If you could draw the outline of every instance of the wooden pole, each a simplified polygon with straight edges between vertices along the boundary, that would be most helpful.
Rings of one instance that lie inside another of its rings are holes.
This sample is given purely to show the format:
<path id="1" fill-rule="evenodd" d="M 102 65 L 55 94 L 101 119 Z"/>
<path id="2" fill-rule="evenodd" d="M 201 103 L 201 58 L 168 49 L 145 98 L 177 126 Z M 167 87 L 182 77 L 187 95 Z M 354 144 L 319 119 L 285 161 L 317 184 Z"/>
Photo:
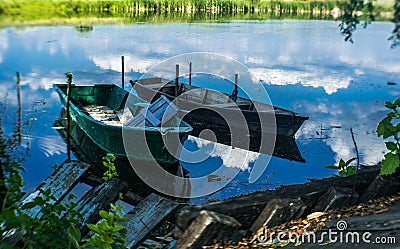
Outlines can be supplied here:
<path id="1" fill-rule="evenodd" d="M 235 74 L 235 90 L 237 93 L 238 89 L 238 74 Z"/>
<path id="2" fill-rule="evenodd" d="M 68 86 L 67 87 L 67 94 L 66 113 L 67 117 L 66 124 L 67 150 L 67 156 L 69 162 L 71 160 L 70 143 L 70 124 L 71 120 L 70 115 L 70 99 L 72 83 L 73 75 L 69 72 L 66 73 L 66 74 Z"/>
<path id="3" fill-rule="evenodd" d="M 124 90 L 124 56 L 121 56 L 122 68 L 122 87 Z"/>
<path id="4" fill-rule="evenodd" d="M 21 92 L 20 80 L 21 80 L 20 72 L 17 72 L 16 75 L 17 78 L 16 83 L 17 93 L 18 111 L 17 126 L 16 133 L 18 141 L 18 145 L 21 145 L 22 141 L 21 131 L 22 121 L 22 111 Z"/>
<path id="5" fill-rule="evenodd" d="M 190 62 L 189 65 L 189 85 L 193 84 L 192 83 L 192 62 Z"/>
<path id="6" fill-rule="evenodd" d="M 178 96 L 179 84 L 179 64 L 176 64 L 176 71 L 175 86 L 175 96 Z"/>
<path id="7" fill-rule="evenodd" d="M 234 90 L 232 94 L 232 99 L 235 103 L 236 102 L 238 93 L 238 74 L 235 74 L 235 83 Z"/>

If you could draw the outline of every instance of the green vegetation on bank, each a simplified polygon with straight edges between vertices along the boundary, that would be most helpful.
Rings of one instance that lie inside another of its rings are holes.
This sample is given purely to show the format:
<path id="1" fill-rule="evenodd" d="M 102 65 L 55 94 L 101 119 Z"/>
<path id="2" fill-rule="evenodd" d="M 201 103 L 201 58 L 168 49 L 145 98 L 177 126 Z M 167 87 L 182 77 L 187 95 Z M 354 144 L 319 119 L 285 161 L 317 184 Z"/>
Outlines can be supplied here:
<path id="1" fill-rule="evenodd" d="M 264 0 L 129 0 L 54 0 L 50 1 L 30 0 L 2 0 L 0 4 L 0 23 L 6 24 L 25 23 L 46 24 L 79 23 L 78 19 L 98 23 L 98 21 L 128 23 L 145 21 L 146 22 L 165 22 L 178 21 L 182 22 L 226 20 L 232 20 L 287 19 L 333 19 L 332 10 L 345 9 L 347 0 L 296 0 L 286 1 Z M 375 11 L 389 13 L 392 7 L 389 3 L 375 5 Z"/>

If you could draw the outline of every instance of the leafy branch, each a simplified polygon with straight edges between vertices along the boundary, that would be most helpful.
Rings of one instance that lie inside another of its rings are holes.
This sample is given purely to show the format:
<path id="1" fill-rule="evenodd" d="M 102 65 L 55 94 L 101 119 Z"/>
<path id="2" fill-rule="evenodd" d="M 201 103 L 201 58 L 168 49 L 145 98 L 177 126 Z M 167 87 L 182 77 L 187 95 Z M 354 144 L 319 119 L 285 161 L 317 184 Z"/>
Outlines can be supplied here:
<path id="1" fill-rule="evenodd" d="M 381 174 L 384 175 L 393 174 L 400 165 L 400 140 L 399 136 L 400 130 L 400 98 L 398 98 L 392 102 L 385 102 L 385 106 L 390 109 L 390 112 L 386 114 L 386 117 L 382 119 L 379 123 L 377 127 L 377 133 L 379 137 L 382 136 L 384 140 L 390 138 L 393 140 L 385 142 L 386 148 L 390 151 L 384 155 L 384 159 L 382 161 Z"/>
<path id="2" fill-rule="evenodd" d="M 111 179 L 114 177 L 118 176 L 115 165 L 114 163 L 116 159 L 115 155 L 109 153 L 104 157 L 103 158 L 103 165 L 108 169 L 104 173 L 102 178 L 106 181 Z"/>
<path id="3" fill-rule="evenodd" d="M 340 176 L 348 176 L 356 174 L 357 170 L 357 168 L 353 166 L 349 166 L 351 165 L 349 164 L 357 158 L 352 158 L 346 161 L 345 161 L 342 159 L 340 159 L 338 166 L 334 165 L 325 166 L 325 168 L 337 169 Z"/>
<path id="4" fill-rule="evenodd" d="M 88 228 L 92 231 L 89 235 L 89 239 L 84 243 L 83 248 L 88 248 L 95 247 L 101 249 L 106 249 L 110 248 L 121 249 L 126 248 L 125 244 L 126 240 L 125 238 L 127 234 L 127 229 L 119 223 L 129 220 L 129 218 L 124 217 L 123 208 L 121 204 L 116 205 L 110 204 L 111 208 L 110 213 L 103 210 L 100 211 L 100 215 L 102 219 L 99 223 L 95 224 L 87 224 Z"/>

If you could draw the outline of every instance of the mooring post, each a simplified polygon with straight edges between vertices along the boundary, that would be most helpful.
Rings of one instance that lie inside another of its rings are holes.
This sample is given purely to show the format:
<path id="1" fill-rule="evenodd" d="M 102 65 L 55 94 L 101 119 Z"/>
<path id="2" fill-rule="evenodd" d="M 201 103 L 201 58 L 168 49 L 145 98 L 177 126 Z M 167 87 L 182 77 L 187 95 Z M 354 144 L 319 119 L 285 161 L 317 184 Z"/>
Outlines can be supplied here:
<path id="1" fill-rule="evenodd" d="M 70 124 L 71 120 L 70 115 L 70 99 L 72 84 L 73 75 L 69 72 L 66 73 L 66 74 L 68 86 L 67 87 L 67 94 L 66 113 L 67 117 L 66 124 L 67 150 L 67 156 L 69 162 L 71 160 L 70 143 Z"/>
<path id="2" fill-rule="evenodd" d="M 124 56 L 121 56 L 122 70 L 122 87 L 124 90 Z"/>
<path id="3" fill-rule="evenodd" d="M 175 96 L 178 96 L 179 84 L 179 64 L 176 64 L 176 71 L 175 86 Z"/>
<path id="4" fill-rule="evenodd" d="M 21 145 L 22 141 L 21 127 L 22 125 L 22 112 L 21 93 L 20 79 L 21 80 L 20 72 L 16 72 L 16 77 L 17 77 L 16 81 L 17 95 L 18 109 L 17 126 L 16 133 L 18 141 L 18 145 Z"/>
<path id="5" fill-rule="evenodd" d="M 189 65 L 189 85 L 193 84 L 192 83 L 192 62 L 190 62 Z"/>
<path id="6" fill-rule="evenodd" d="M 231 99 L 235 102 L 236 102 L 238 93 L 238 74 L 235 74 L 235 83 L 234 90 L 232 94 Z"/>

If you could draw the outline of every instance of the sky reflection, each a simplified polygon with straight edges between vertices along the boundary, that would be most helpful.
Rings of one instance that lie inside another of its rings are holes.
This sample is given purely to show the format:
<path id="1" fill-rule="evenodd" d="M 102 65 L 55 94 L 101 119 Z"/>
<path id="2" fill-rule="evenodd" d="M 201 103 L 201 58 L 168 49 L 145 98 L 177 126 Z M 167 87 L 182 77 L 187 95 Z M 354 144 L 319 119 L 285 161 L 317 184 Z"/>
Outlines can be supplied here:
<path id="1" fill-rule="evenodd" d="M 40 99 L 46 99 L 46 104 L 38 110 L 37 121 L 29 131 L 32 144 L 32 156 L 23 164 L 27 169 L 28 189 L 33 188 L 51 172 L 50 165 L 62 162 L 65 158 L 65 147 L 58 134 L 52 127 L 59 114 L 61 105 L 57 96 L 51 87 L 52 83 L 65 82 L 64 72 L 71 71 L 77 84 L 109 83 L 120 84 L 121 55 L 125 56 L 126 79 L 136 79 L 158 63 L 182 53 L 205 52 L 217 53 L 238 60 L 250 69 L 267 90 L 274 105 L 290 109 L 310 117 L 304 124 L 297 134 L 297 144 L 307 163 L 300 163 L 273 157 L 262 177 L 253 184 L 248 184 L 249 170 L 243 170 L 232 184 L 239 181 L 242 187 L 230 185 L 221 192 L 208 198 L 217 198 L 264 188 L 271 188 L 284 184 L 303 182 L 307 178 L 316 178 L 328 176 L 336 172 L 322 166 L 337 163 L 341 158 L 346 159 L 356 156 L 349 129 L 354 130 L 362 164 L 373 164 L 380 161 L 385 150 L 384 141 L 375 134 L 376 124 L 385 115 L 384 100 L 392 100 L 400 95 L 400 49 L 390 49 L 390 43 L 386 40 L 392 28 L 392 23 L 374 23 L 364 30 L 358 30 L 354 36 L 355 44 L 345 43 L 339 33 L 336 21 L 263 21 L 241 22 L 236 21 L 231 23 L 157 24 L 95 26 L 92 32 L 79 33 L 72 27 L 63 26 L 51 27 L 29 27 L 21 29 L 9 28 L 0 30 L 0 97 L 2 102 L 7 93 L 8 115 L 11 119 L 16 108 L 15 87 L 15 72 L 20 71 L 22 75 L 22 99 L 25 111 L 30 110 L 32 103 Z M 222 152 L 209 158 L 205 165 L 228 165 L 232 163 Z M 12 131 L 11 124 L 6 124 L 7 131 Z M 398 84 L 391 86 L 387 85 L 388 80 Z M 248 162 L 250 168 L 254 163 L 255 159 Z M 190 146 L 199 146 L 192 141 Z M 193 69 L 197 68 L 194 60 Z M 171 64 L 171 71 L 176 66 Z"/>

